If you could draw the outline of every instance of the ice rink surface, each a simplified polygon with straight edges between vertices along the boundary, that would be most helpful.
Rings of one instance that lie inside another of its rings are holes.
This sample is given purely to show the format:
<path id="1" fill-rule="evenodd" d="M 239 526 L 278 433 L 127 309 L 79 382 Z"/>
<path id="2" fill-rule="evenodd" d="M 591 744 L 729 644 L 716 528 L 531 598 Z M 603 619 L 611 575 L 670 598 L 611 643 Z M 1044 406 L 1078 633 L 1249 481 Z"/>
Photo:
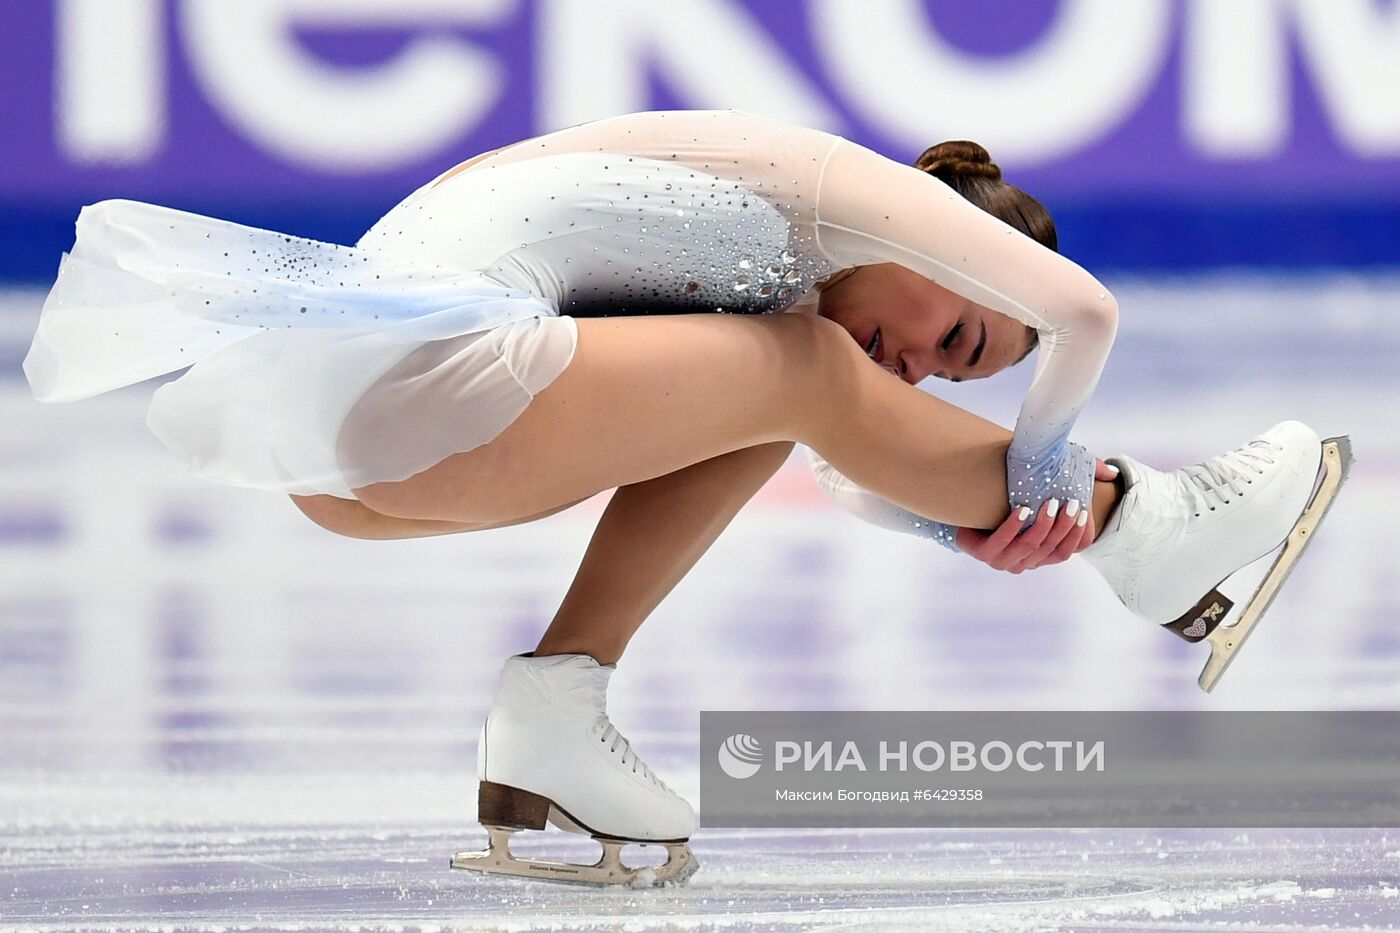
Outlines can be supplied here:
<path id="1" fill-rule="evenodd" d="M 0 906 L 0 930 L 574 930 L 1365 930 L 1400 926 L 1400 830 L 700 831 L 693 844 L 703 868 L 687 887 L 657 891 L 599 891 L 450 873 L 448 855 L 486 841 L 474 818 L 476 733 L 502 659 L 532 646 L 565 589 L 602 505 L 602 497 L 532 526 L 414 541 L 370 542 L 338 538 L 312 525 L 284 498 L 192 480 L 143 427 L 149 384 L 63 407 L 33 403 L 18 372 L 42 296 L 15 292 L 0 299 Z M 1222 685 L 1208 698 L 1194 684 L 1205 654 L 1126 615 L 1089 567 L 1077 563 L 1012 578 L 912 538 L 879 531 L 825 505 L 797 459 L 772 481 L 642 630 L 612 683 L 613 720 L 668 783 L 695 799 L 699 709 L 1393 709 L 1400 705 L 1400 496 L 1400 277 L 1264 279 L 1211 277 L 1162 282 L 1112 282 L 1124 313 L 1117 350 L 1075 436 L 1101 454 L 1125 452 L 1164 467 L 1219 453 L 1285 417 L 1353 436 L 1358 465 L 1319 539 Z M 994 383 L 935 387 L 943 396 L 1009 424 L 1029 367 Z M 552 834 L 521 849 L 581 859 L 593 844 Z"/>

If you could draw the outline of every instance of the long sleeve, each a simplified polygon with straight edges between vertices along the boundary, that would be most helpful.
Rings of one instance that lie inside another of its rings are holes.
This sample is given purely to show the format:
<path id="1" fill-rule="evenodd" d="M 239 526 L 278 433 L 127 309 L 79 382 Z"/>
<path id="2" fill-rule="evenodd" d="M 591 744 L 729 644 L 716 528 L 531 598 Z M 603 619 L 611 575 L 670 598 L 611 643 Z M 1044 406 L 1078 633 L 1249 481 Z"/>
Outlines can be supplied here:
<path id="1" fill-rule="evenodd" d="M 956 552 L 960 550 L 956 544 L 954 527 L 915 514 L 859 486 L 838 471 L 816 451 L 808 448 L 809 465 L 820 489 L 835 503 L 862 520 L 887 530 L 909 534 L 934 541 Z"/>
<path id="2" fill-rule="evenodd" d="M 1067 442 L 1071 427 L 1097 383 L 1116 331 L 1118 309 L 1105 288 L 1081 267 L 1027 237 L 962 198 L 937 179 L 843 139 L 831 150 L 820 185 L 817 224 L 820 245 L 834 263 L 843 266 L 894 262 L 926 276 L 954 292 L 1035 328 L 1041 337 L 1036 372 L 1017 419 L 1008 460 L 1008 480 L 1012 503 L 1037 507 L 1048 497 L 1091 499 L 1094 461 L 1083 449 Z"/>

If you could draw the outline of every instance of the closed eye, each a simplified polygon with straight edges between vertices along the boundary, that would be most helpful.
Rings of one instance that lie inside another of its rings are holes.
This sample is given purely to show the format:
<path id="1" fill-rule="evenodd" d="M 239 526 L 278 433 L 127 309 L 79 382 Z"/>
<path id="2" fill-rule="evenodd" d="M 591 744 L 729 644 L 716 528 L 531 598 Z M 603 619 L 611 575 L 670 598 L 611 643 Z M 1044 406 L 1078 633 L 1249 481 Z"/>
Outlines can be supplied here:
<path id="1" fill-rule="evenodd" d="M 958 322 L 949 332 L 940 345 L 942 350 L 947 351 L 951 346 L 963 327 L 962 322 Z"/>
<path id="2" fill-rule="evenodd" d="M 983 320 L 980 339 L 971 354 L 968 363 L 968 369 L 975 368 L 981 358 L 987 342 L 987 330 L 985 321 Z"/>

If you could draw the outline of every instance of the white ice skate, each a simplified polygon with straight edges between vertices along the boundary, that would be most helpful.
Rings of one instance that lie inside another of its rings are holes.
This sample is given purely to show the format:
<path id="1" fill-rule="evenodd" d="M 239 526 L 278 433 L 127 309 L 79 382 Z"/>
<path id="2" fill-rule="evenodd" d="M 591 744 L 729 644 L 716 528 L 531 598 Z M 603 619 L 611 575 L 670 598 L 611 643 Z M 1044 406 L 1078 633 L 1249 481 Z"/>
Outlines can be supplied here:
<path id="1" fill-rule="evenodd" d="M 1127 491 L 1097 541 L 1081 553 L 1102 575 L 1130 611 L 1168 628 L 1192 643 L 1210 639 L 1211 655 L 1197 682 L 1206 692 L 1213 688 L 1278 591 L 1308 544 L 1346 477 L 1352 459 L 1349 437 L 1320 440 L 1310 428 L 1298 422 L 1284 422 L 1229 453 L 1168 474 L 1123 456 L 1108 460 L 1120 468 Z M 1233 624 L 1222 624 L 1234 604 L 1218 590 L 1229 576 L 1283 544 L 1283 548 Z"/>
<path id="2" fill-rule="evenodd" d="M 660 885 L 684 882 L 699 866 L 687 843 L 695 827 L 695 810 L 651 772 L 607 718 L 605 689 L 615 664 L 601 665 L 588 655 L 564 654 L 539 657 L 521 655 L 508 658 L 491 709 L 483 726 L 478 750 L 479 818 L 491 838 L 488 851 L 456 854 L 450 862 L 453 868 L 550 880 L 605 885 Z M 547 822 L 567 831 L 590 835 L 604 847 L 599 861 L 590 865 L 517 858 L 509 850 L 509 835 L 522 829 L 544 830 Z M 622 846 L 631 843 L 665 845 L 668 858 L 663 865 L 635 869 L 622 864 Z"/>

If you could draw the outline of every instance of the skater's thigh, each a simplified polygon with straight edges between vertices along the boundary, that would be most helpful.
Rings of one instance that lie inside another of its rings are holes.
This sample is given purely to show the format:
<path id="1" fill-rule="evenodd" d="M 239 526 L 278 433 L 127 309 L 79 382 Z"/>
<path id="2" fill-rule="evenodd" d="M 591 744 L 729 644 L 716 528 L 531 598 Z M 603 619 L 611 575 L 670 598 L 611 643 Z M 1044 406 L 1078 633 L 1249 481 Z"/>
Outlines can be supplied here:
<path id="1" fill-rule="evenodd" d="M 840 326 L 814 315 L 785 314 L 768 316 L 698 315 L 580 319 L 577 349 L 571 362 L 498 437 L 489 443 L 448 458 L 403 482 L 375 484 L 353 490 L 369 508 L 395 516 L 453 521 L 492 522 L 539 513 L 613 487 L 643 481 L 737 449 L 779 440 L 803 440 L 804 427 L 842 393 L 843 375 L 865 360 L 859 348 Z"/>

